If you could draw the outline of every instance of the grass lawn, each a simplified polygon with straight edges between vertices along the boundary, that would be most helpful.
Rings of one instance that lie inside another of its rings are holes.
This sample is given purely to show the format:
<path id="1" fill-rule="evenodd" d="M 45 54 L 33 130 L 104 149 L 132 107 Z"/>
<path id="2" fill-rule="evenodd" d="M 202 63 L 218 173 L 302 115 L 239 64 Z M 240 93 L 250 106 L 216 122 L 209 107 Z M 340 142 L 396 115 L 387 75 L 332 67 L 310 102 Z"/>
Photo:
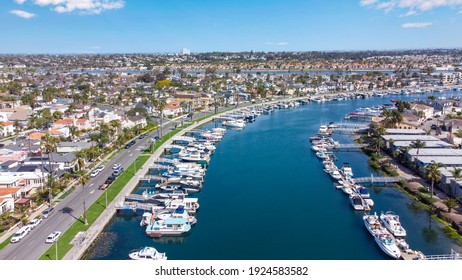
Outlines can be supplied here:
<path id="1" fill-rule="evenodd" d="M 72 190 L 73 192 L 75 188 L 73 187 L 72 187 L 59 197 L 58 199 L 62 199 L 61 200 L 68 196 L 71 192 L 72 194 Z"/>
<path id="2" fill-rule="evenodd" d="M 58 242 L 58 258 L 60 259 L 74 246 L 70 243 L 79 232 L 86 231 L 95 221 L 105 209 L 105 194 L 103 193 L 87 210 L 87 217 L 88 225 L 84 225 L 84 220 L 82 215 L 59 239 Z M 135 167 L 137 172 L 150 157 L 146 155 L 141 155 L 136 160 L 136 167 L 133 162 L 113 183 L 107 190 L 107 199 L 109 205 L 114 199 L 131 179 L 134 175 Z M 56 260 L 56 250 L 55 246 L 51 246 L 40 258 L 40 260 Z"/>
<path id="3" fill-rule="evenodd" d="M 11 238 L 13 237 L 14 233 L 4 241 L 1 243 L 0 244 L 0 250 L 1 250 L 7 246 L 10 242 Z"/>

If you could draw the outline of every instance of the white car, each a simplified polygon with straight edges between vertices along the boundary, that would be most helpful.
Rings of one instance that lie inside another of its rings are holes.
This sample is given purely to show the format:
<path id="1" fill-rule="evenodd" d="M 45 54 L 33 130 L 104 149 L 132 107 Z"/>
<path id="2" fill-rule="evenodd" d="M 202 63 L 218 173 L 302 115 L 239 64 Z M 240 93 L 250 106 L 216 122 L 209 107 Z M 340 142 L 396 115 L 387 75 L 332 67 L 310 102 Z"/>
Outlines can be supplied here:
<path id="1" fill-rule="evenodd" d="M 96 169 L 92 171 L 90 175 L 90 177 L 96 177 L 99 173 L 100 171 L 97 169 Z"/>
<path id="2" fill-rule="evenodd" d="M 105 168 L 105 166 L 103 165 L 101 165 L 97 167 L 96 170 L 99 170 L 97 171 L 102 172 Z"/>
<path id="3" fill-rule="evenodd" d="M 112 168 L 115 170 L 119 169 L 121 166 L 121 164 L 117 163 L 115 163 Z"/>
<path id="4" fill-rule="evenodd" d="M 42 219 L 40 218 L 36 218 L 32 220 L 28 223 L 28 227 L 29 226 L 31 230 L 35 229 L 35 227 L 37 227 L 42 221 Z"/>
<path id="5" fill-rule="evenodd" d="M 52 243 L 56 242 L 59 237 L 61 236 L 61 232 L 59 231 L 53 231 L 46 239 L 45 243 Z"/>
<path id="6" fill-rule="evenodd" d="M 29 226 L 27 225 L 19 229 L 13 236 L 10 241 L 12 243 L 16 243 L 23 239 L 30 231 L 31 230 Z"/>

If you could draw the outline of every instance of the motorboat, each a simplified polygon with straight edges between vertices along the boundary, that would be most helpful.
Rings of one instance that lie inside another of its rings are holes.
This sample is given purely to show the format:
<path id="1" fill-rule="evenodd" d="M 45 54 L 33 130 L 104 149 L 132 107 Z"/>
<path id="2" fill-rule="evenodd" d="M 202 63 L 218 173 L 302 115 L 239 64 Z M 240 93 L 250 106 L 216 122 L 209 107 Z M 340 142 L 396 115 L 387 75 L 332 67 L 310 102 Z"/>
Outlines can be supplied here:
<path id="1" fill-rule="evenodd" d="M 185 210 L 183 206 L 179 206 L 178 208 L 173 211 L 168 211 L 161 213 L 156 216 L 157 219 L 161 220 L 165 220 L 169 218 L 182 218 L 187 219 L 187 224 L 192 225 L 196 224 L 197 220 L 196 217 L 189 215 L 187 211 Z"/>
<path id="2" fill-rule="evenodd" d="M 358 194 L 354 192 L 348 196 L 351 204 L 354 209 L 355 210 L 360 211 L 369 210 L 369 206 L 365 203 L 362 197 Z"/>
<path id="3" fill-rule="evenodd" d="M 342 176 L 338 170 L 336 169 L 332 169 L 329 174 L 330 174 L 331 177 L 335 180 L 339 180 L 343 177 Z"/>
<path id="4" fill-rule="evenodd" d="M 241 129 L 245 127 L 246 125 L 245 121 L 239 120 L 228 120 L 227 122 L 226 120 L 225 126 L 232 128 L 239 128 Z"/>
<path id="5" fill-rule="evenodd" d="M 160 253 L 153 247 L 144 247 L 137 250 L 135 250 L 129 253 L 129 258 L 133 260 L 167 260 L 167 257 L 165 253 Z"/>
<path id="6" fill-rule="evenodd" d="M 316 156 L 320 159 L 327 159 L 328 157 L 328 155 L 325 150 L 321 149 L 323 150 L 321 150 L 317 152 L 316 151 Z"/>
<path id="7" fill-rule="evenodd" d="M 353 188 L 349 186 L 346 186 L 342 185 L 343 187 L 341 188 L 344 193 L 350 195 L 352 195 L 354 192 Z"/>
<path id="8" fill-rule="evenodd" d="M 325 125 L 321 125 L 318 131 L 318 135 L 323 136 L 328 136 L 332 134 L 332 130 L 330 129 Z"/>
<path id="9" fill-rule="evenodd" d="M 372 215 L 368 214 L 364 214 L 363 217 L 363 221 L 366 228 L 372 236 L 373 236 L 380 232 L 384 229 L 380 221 L 379 216 L 375 213 Z"/>
<path id="10" fill-rule="evenodd" d="M 157 220 L 152 224 L 146 227 L 145 231 L 148 236 L 156 238 L 156 237 L 169 236 L 177 236 L 185 234 L 189 232 L 191 228 L 191 224 L 188 224 L 188 219 L 184 218 L 169 218 L 165 220 Z"/>
<path id="11" fill-rule="evenodd" d="M 174 210 L 181 206 L 190 214 L 195 214 L 199 208 L 198 198 L 190 198 L 184 197 L 186 198 L 179 199 L 175 199 L 165 202 L 165 206 L 164 209 L 169 210 Z"/>
<path id="12" fill-rule="evenodd" d="M 395 259 L 399 259 L 401 256 L 401 252 L 397 245 L 393 236 L 393 235 L 386 231 L 382 231 L 374 235 L 374 239 L 378 246 L 381 248 L 384 253 L 391 257 Z"/>
<path id="13" fill-rule="evenodd" d="M 143 227 L 148 225 L 151 224 L 152 218 L 153 217 L 152 213 L 148 212 L 144 212 L 146 213 L 143 213 L 142 218 L 140 222 L 140 226 Z"/>
<path id="14" fill-rule="evenodd" d="M 191 177 L 187 177 L 184 179 L 180 180 L 180 184 L 183 186 L 191 187 L 195 187 L 197 188 L 201 187 L 201 182 L 197 180 L 193 180 L 193 178 Z"/>
<path id="15" fill-rule="evenodd" d="M 353 177 L 353 172 L 351 166 L 350 167 L 349 163 L 343 163 L 342 168 L 341 166 L 341 171 L 345 176 L 349 177 Z"/>
<path id="16" fill-rule="evenodd" d="M 401 224 L 399 220 L 399 216 L 395 214 L 395 213 L 391 211 L 387 211 L 386 213 L 381 213 L 380 218 L 380 219 L 384 225 L 394 236 L 399 237 L 405 237 L 406 235 L 406 231 Z"/>
<path id="17" fill-rule="evenodd" d="M 366 188 L 362 186 L 356 185 L 358 186 L 355 186 L 356 191 L 360 196 L 361 194 L 361 197 L 366 199 L 369 198 L 370 198 L 370 194 L 367 188 Z"/>

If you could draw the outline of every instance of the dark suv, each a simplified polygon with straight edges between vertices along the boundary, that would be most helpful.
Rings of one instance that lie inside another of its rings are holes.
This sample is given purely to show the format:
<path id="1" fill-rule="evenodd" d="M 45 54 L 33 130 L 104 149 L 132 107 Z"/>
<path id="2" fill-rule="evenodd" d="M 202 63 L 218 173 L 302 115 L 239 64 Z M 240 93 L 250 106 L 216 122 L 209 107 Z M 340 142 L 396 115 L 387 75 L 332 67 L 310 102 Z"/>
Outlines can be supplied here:
<path id="1" fill-rule="evenodd" d="M 49 214 L 50 216 L 54 208 L 52 207 L 50 207 L 46 209 L 41 213 L 42 218 L 48 218 Z"/>

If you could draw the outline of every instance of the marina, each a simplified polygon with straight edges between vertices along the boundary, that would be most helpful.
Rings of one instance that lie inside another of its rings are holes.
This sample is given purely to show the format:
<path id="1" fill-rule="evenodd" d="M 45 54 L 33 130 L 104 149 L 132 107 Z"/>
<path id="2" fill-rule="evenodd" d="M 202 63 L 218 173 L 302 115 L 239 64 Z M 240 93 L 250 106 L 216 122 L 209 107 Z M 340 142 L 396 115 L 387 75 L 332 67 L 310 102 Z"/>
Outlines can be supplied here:
<path id="1" fill-rule="evenodd" d="M 117 238 L 111 241 L 110 254 L 98 255 L 100 245 L 96 244 L 86 257 L 90 259 L 125 259 L 128 251 L 150 244 L 169 255 L 169 259 L 281 259 L 281 251 L 290 259 L 389 259 L 378 246 L 363 246 L 370 239 L 359 223 L 365 211 L 351 211 L 350 201 L 336 191 L 336 185 L 347 193 L 347 185 L 352 192 L 357 179 L 374 177 L 375 184 L 380 176 L 368 167 L 366 156 L 357 152 L 344 153 L 326 152 L 334 158 L 331 162 L 340 164 L 348 162 L 354 174 L 353 180 L 343 180 L 339 184 L 328 174 L 323 175 L 320 159 L 310 150 L 311 144 L 307 139 L 319 131 L 319 121 L 309 117 L 314 114 L 326 119 L 331 118 L 336 106 L 347 106 L 348 112 L 361 104 L 371 104 L 373 99 L 344 100 L 333 103 L 310 102 L 305 105 L 284 109 L 275 109 L 273 114 L 262 114 L 242 129 L 230 129 L 217 144 L 203 177 L 202 190 L 192 195 L 200 199 L 201 207 L 196 213 L 197 221 L 186 236 L 151 238 L 139 226 L 144 211 L 123 211 L 116 215 L 105 231 L 117 233 Z M 369 188 L 370 198 L 358 197 L 363 206 L 374 212 L 391 208 L 400 213 L 400 219 L 408 232 L 406 239 L 410 246 L 424 252 L 426 256 L 448 254 L 453 247 L 456 252 L 461 250 L 446 236 L 434 221 L 429 229 L 429 215 L 423 210 L 411 210 L 412 201 L 395 188 L 377 188 L 373 186 Z M 260 233 L 259 228 L 272 225 L 275 219 L 281 221 L 290 228 L 284 232 Z M 309 225 L 300 226 L 290 214 L 295 211 L 311 221 Z M 156 189 L 154 185 L 142 179 L 137 194 Z M 346 144 L 352 142 L 351 134 L 333 134 L 336 140 Z M 221 119 L 203 126 L 201 131 L 224 127 Z M 330 223 L 312 214 L 322 208 L 331 219 Z M 438 241 L 432 241 L 422 234 L 424 229 L 430 230 Z M 331 255 L 322 244 L 343 249 Z M 131 232 L 129 244 L 120 244 L 127 232 Z M 274 207 L 282 201 L 290 202 L 291 207 Z M 340 227 L 345 238 L 333 237 Z M 239 217 L 239 228 L 229 223 Z M 297 224 L 297 235 L 305 238 L 294 238 L 293 228 Z M 153 169 L 154 175 L 164 178 L 160 170 Z M 197 250 L 206 245 L 214 250 Z M 343 112 L 337 111 L 337 118 L 341 119 Z M 265 216 L 261 215 L 261 209 L 266 209 Z M 313 232 L 313 228 L 322 229 L 322 233 L 317 231 Z M 100 240 L 106 239 L 104 232 Z M 266 246 L 273 243 L 271 250 Z M 301 248 L 310 248 L 309 252 Z M 163 163 L 170 166 L 171 162 Z"/>

